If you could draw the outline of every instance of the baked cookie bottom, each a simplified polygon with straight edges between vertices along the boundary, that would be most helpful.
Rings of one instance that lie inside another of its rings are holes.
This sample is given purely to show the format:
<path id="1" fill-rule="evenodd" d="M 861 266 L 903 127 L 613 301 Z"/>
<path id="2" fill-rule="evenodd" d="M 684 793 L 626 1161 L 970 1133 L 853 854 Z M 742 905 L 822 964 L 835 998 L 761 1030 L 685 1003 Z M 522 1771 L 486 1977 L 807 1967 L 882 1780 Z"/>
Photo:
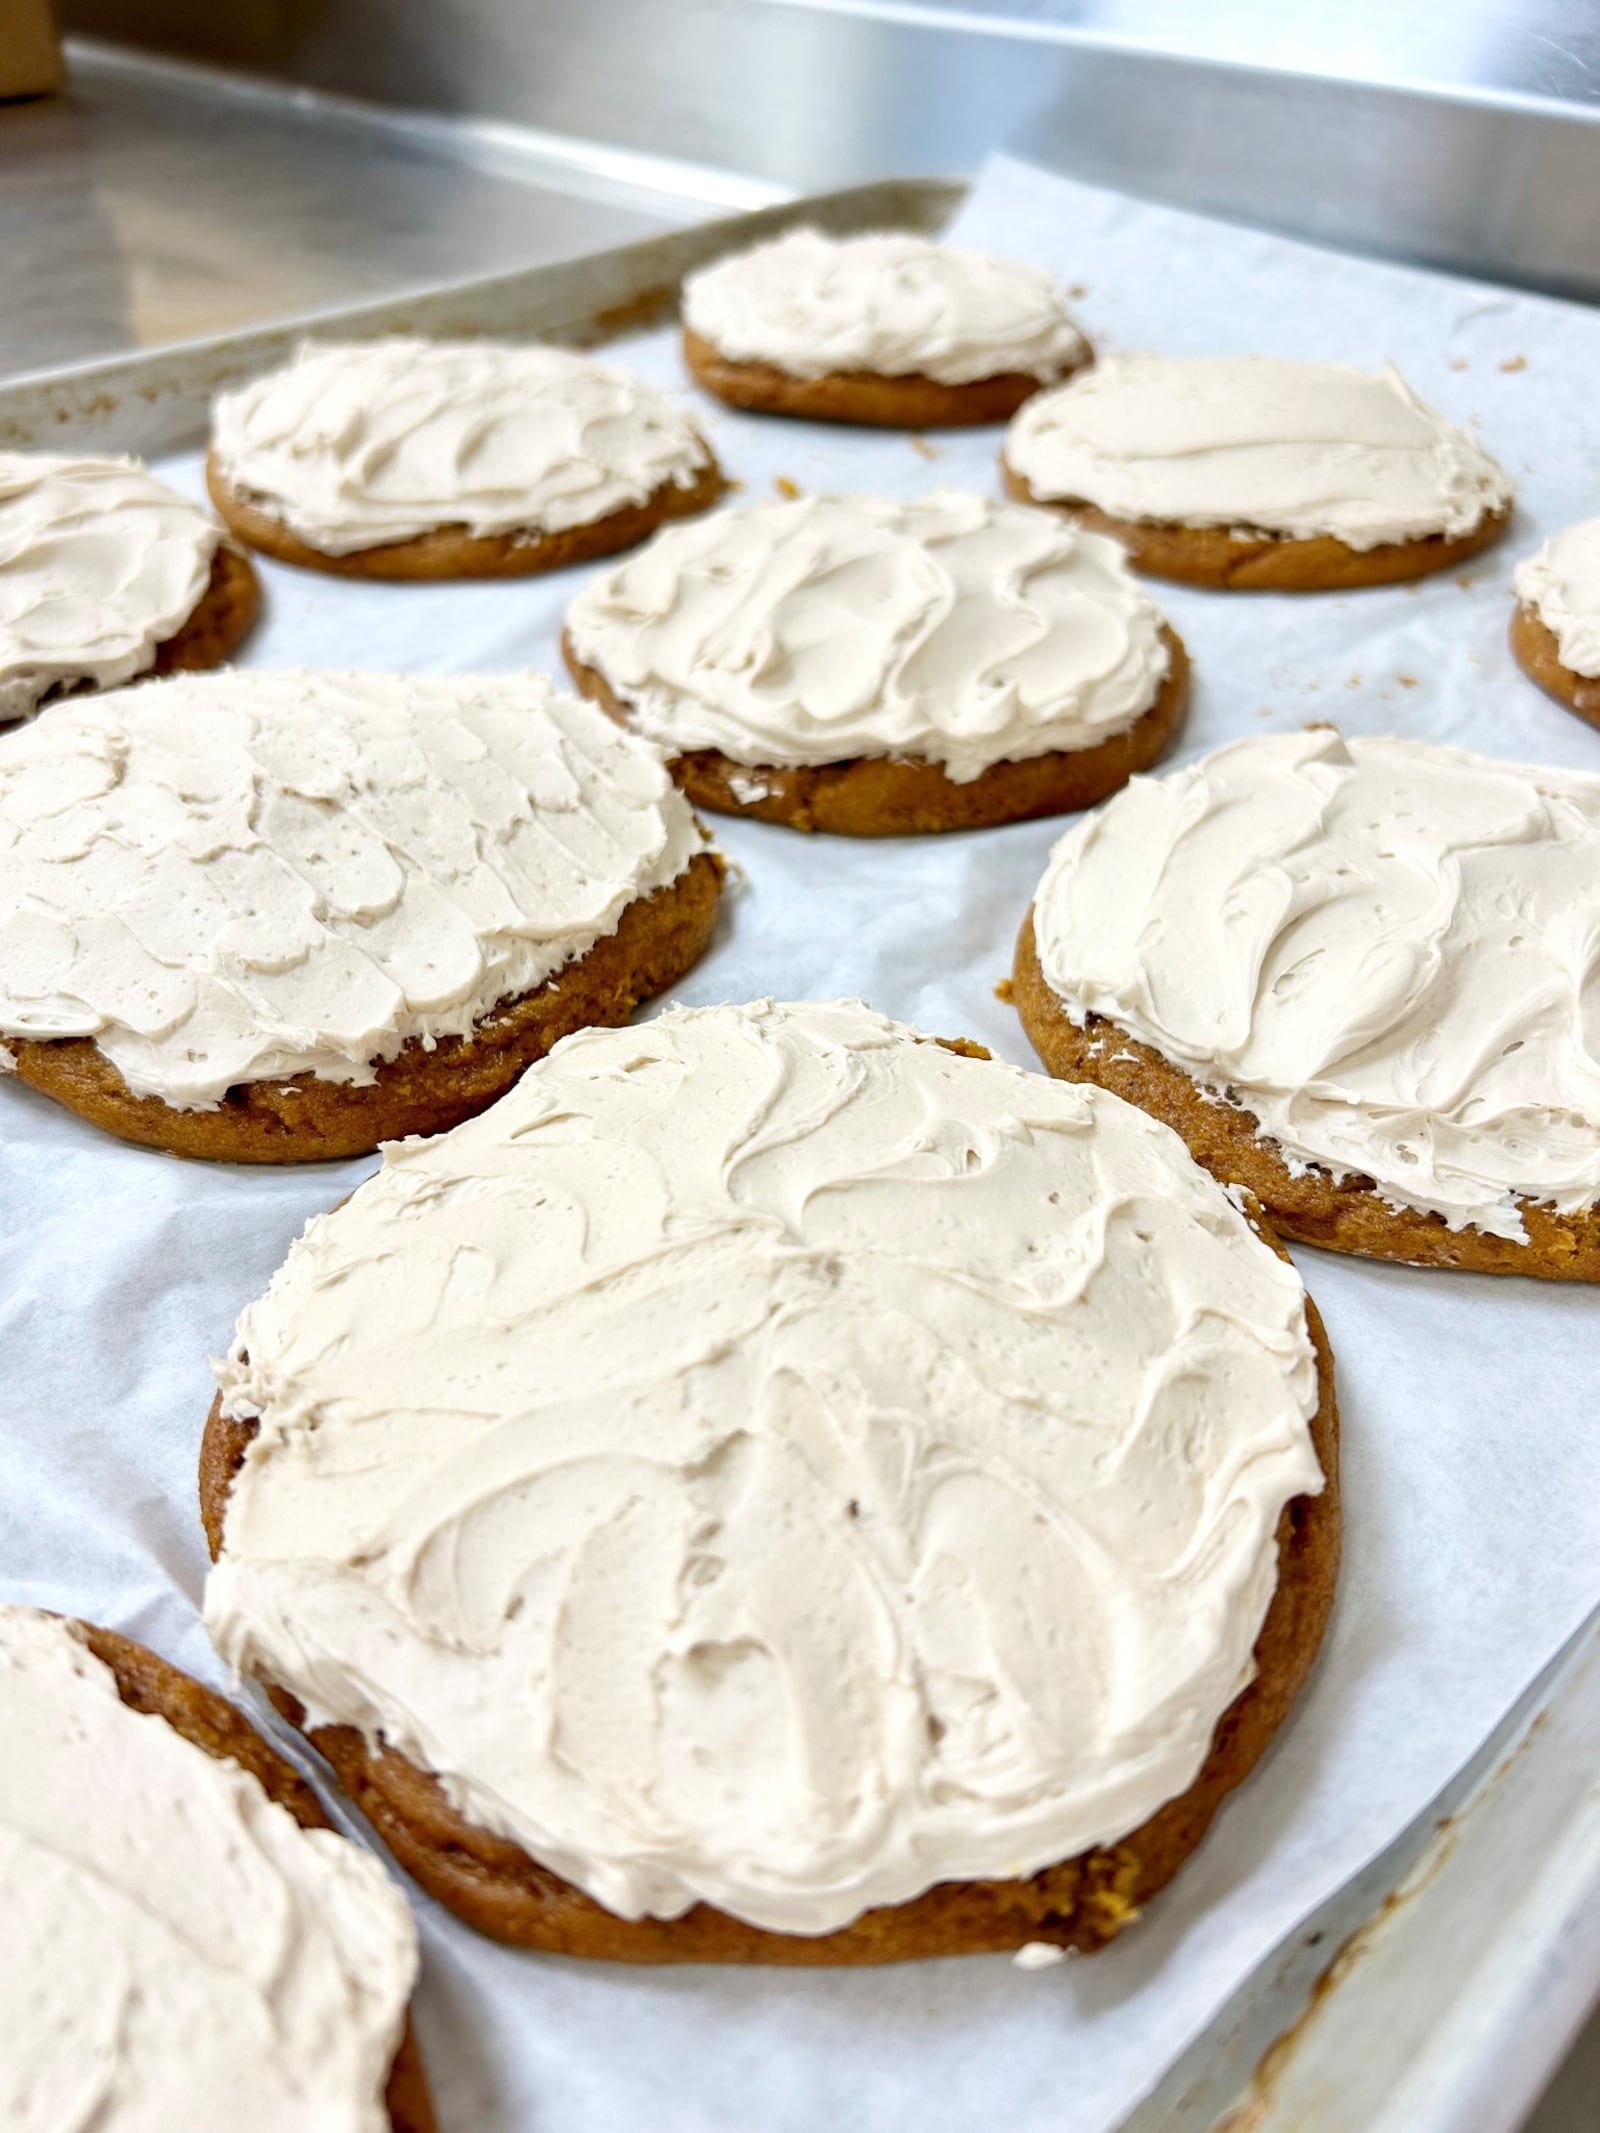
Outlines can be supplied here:
<path id="1" fill-rule="evenodd" d="M 1558 639 L 1530 604 L 1519 602 L 1514 610 L 1508 634 L 1512 652 L 1523 672 L 1550 697 L 1593 725 L 1600 726 L 1600 677 L 1585 676 L 1566 666 L 1561 659 Z"/>
<path id="2" fill-rule="evenodd" d="M 635 1963 L 754 1963 L 797 1966 L 865 1965 L 1010 1950 L 1037 1939 L 1089 1954 L 1112 1940 L 1173 1877 L 1201 1841 L 1224 1798 L 1247 1778 L 1280 1728 L 1315 1659 L 1331 1609 L 1340 1556 L 1339 1433 L 1332 1359 L 1319 1313 L 1308 1297 L 1306 1318 L 1316 1352 L 1320 1399 L 1310 1430 L 1326 1483 L 1322 1494 L 1291 1500 L 1278 1521 L 1278 1581 L 1254 1649 L 1256 1675 L 1220 1720 L 1205 1761 L 1191 1786 L 1127 1836 L 1022 1879 L 940 1883 L 906 1903 L 869 1910 L 843 1929 L 814 1937 L 763 1930 L 701 1903 L 677 1919 L 623 1920 L 514 1844 L 475 1825 L 451 1806 L 436 1778 L 389 1748 L 372 1749 L 350 1726 L 306 1727 L 303 1707 L 280 1686 L 267 1688 L 277 1708 L 308 1737 L 398 1862 L 425 1890 L 473 1928 L 508 1943 L 553 1953 Z M 219 1394 L 207 1420 L 200 1456 L 199 1490 L 202 1519 L 213 1561 L 220 1553 L 227 1497 L 258 1424 L 224 1416 Z M 1265 1241 L 1286 1256 L 1265 1225 L 1256 1224 Z M 981 1048 L 960 1044 L 971 1056 L 988 1057 Z"/>
<path id="3" fill-rule="evenodd" d="M 208 585 L 188 619 L 174 635 L 158 646 L 148 675 L 210 670 L 228 661 L 253 626 L 259 613 L 261 595 L 259 579 L 250 558 L 225 541 L 215 550 Z"/>
<path id="4" fill-rule="evenodd" d="M 1600 1207 L 1565 1216 L 1542 1204 L 1519 1202 L 1528 1241 L 1504 1239 L 1475 1228 L 1452 1230 L 1439 1215 L 1389 1206 L 1369 1178 L 1337 1178 L 1319 1167 L 1292 1173 L 1274 1143 L 1261 1137 L 1250 1113 L 1207 1096 L 1185 1071 L 1108 1019 L 1093 1015 L 1082 1028 L 1073 1022 L 1039 966 L 1031 907 L 1017 941 L 1012 996 L 1026 1033 L 1050 1074 L 1063 1080 L 1092 1082 L 1135 1104 L 1178 1131 L 1199 1163 L 1223 1183 L 1244 1185 L 1254 1194 L 1278 1235 L 1354 1255 L 1409 1264 L 1561 1280 L 1600 1281 Z"/>
<path id="5" fill-rule="evenodd" d="M 970 782 L 954 782 L 939 764 L 925 759 L 866 757 L 802 767 L 749 766 L 714 750 L 695 750 L 669 760 L 668 770 L 693 804 L 709 811 L 741 815 L 806 831 L 879 837 L 981 828 L 1079 810 L 1102 800 L 1161 757 L 1181 725 L 1189 689 L 1189 662 L 1183 645 L 1171 628 L 1162 627 L 1170 663 L 1155 701 L 1130 727 L 1089 748 L 996 763 Z M 620 724 L 630 725 L 629 709 L 598 670 L 579 661 L 568 634 L 563 636 L 563 656 L 580 693 L 595 700 Z"/>
<path id="6" fill-rule="evenodd" d="M 685 327 L 682 350 L 689 373 L 702 388 L 732 408 L 833 422 L 921 430 L 1006 422 L 1033 394 L 1061 382 L 1093 362 L 1092 352 L 1052 380 L 1012 371 L 958 385 L 945 384 L 920 373 L 893 375 L 864 371 L 833 373 L 805 379 L 767 363 L 727 358 L 704 338 Z"/>
<path id="7" fill-rule="evenodd" d="M 718 500 L 727 483 L 711 454 L 691 486 L 666 483 L 638 505 L 629 505 L 593 521 L 557 531 L 478 535 L 461 525 L 444 525 L 412 538 L 339 555 L 328 553 L 296 534 L 288 524 L 228 485 L 213 451 L 206 463 L 207 487 L 220 516 L 239 540 L 273 560 L 338 576 L 381 581 L 434 581 L 527 576 L 608 555 L 639 543 L 666 521 L 703 512 Z"/>
<path id="8" fill-rule="evenodd" d="M 1265 533 L 1242 536 L 1230 530 L 1115 517 L 1082 500 L 1038 497 L 1025 479 L 1002 458 L 1003 485 L 1011 497 L 1057 511 L 1088 530 L 1110 535 L 1125 546 L 1131 566 L 1148 575 L 1214 590 L 1296 592 L 1340 591 L 1413 580 L 1452 568 L 1497 541 L 1510 523 L 1511 507 L 1487 514 L 1471 532 L 1457 537 L 1438 535 L 1357 550 L 1333 536 L 1294 538 Z"/>
<path id="9" fill-rule="evenodd" d="M 293 1163 L 368 1154 L 383 1140 L 439 1133 L 488 1107 L 561 1038 L 584 1026 L 623 1024 L 640 1001 L 663 990 L 700 958 L 714 927 L 724 866 L 716 854 L 698 853 L 678 879 L 627 906 L 615 931 L 558 972 L 544 988 L 500 1005 L 465 1038 L 444 1037 L 430 1050 L 413 1039 L 365 1085 L 324 1080 L 309 1074 L 233 1087 L 213 1110 L 179 1110 L 157 1097 L 136 1096 L 93 1039 L 7 1040 L 20 1079 L 117 1137 L 180 1155 L 247 1163 Z"/>
<path id="10" fill-rule="evenodd" d="M 252 1776 L 275 1803 L 286 1809 L 303 1829 L 331 1828 L 312 1789 L 231 1704 L 142 1645 L 93 1624 L 78 1623 L 89 1649 L 113 1674 L 121 1702 L 137 1712 L 157 1715 L 182 1737 L 215 1759 L 233 1762 Z M 392 2133 L 436 2133 L 436 2123 L 424 2069 L 408 2017 L 390 2074 L 385 2097 Z"/>

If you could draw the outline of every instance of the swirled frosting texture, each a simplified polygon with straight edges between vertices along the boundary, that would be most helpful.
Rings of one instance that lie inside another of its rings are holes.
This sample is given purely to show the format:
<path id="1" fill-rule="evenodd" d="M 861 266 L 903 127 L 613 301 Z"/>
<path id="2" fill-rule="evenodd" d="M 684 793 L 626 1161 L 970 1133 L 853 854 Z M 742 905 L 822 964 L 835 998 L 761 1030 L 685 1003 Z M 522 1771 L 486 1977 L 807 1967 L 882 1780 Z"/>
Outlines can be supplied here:
<path id="1" fill-rule="evenodd" d="M 220 529 L 202 508 L 157 480 L 135 461 L 0 452 L 0 724 L 28 718 L 51 690 L 80 686 L 113 687 L 148 670 L 160 645 L 178 633 L 206 592 Z"/>
<path id="2" fill-rule="evenodd" d="M 549 534 L 597 521 L 672 486 L 691 487 L 709 465 L 710 453 L 686 416 L 667 399 L 623 370 L 566 350 L 536 345 L 389 339 L 357 344 L 304 344 L 291 364 L 219 397 L 214 407 L 214 451 L 228 487 L 323 552 L 341 556 L 451 526 L 478 535 Z"/>
<path id="3" fill-rule="evenodd" d="M 804 227 L 700 270 L 685 279 L 682 308 L 685 325 L 728 359 L 768 364 L 801 379 L 854 371 L 891 376 L 919 374 L 951 386 L 1018 372 L 1051 383 L 1084 361 L 1089 350 L 1048 271 L 905 233 L 879 233 L 840 239 Z"/>
<path id="4" fill-rule="evenodd" d="M 1102 360 L 1092 372 L 1028 403 L 1012 421 L 1005 446 L 1006 460 L 1038 498 L 1082 501 L 1120 518 L 1267 532 L 1298 539 L 1328 534 L 1359 550 L 1436 535 L 1463 536 L 1512 500 L 1511 481 L 1470 432 L 1450 423 L 1419 399 L 1392 365 L 1375 375 L 1342 365 L 1267 358 L 1181 359 L 1127 354 Z"/>
<path id="5" fill-rule="evenodd" d="M 330 2133 L 388 2133 L 385 2087 L 417 1969 L 416 1935 L 402 1895 L 372 1858 L 331 1830 L 305 1830 L 245 1772 L 189 1743 L 161 1718 L 123 1705 L 114 1678 L 71 1625 L 24 1607 L 0 1608 L 0 1908 L 6 1946 L 0 1968 L 0 2123 L 16 2133 L 196 2133 L 281 2133 L 290 2125 Z"/>
<path id="6" fill-rule="evenodd" d="M 1584 677 L 1600 677 L 1600 517 L 1566 529 L 1545 542 L 1538 552 L 1518 566 L 1515 576 L 1516 592 L 1556 636 L 1561 663 Z"/>
<path id="7" fill-rule="evenodd" d="M 498 1004 L 533 990 L 615 928 L 629 902 L 678 877 L 701 846 L 697 825 L 654 751 L 540 676 L 422 678 L 380 674 L 254 671 L 171 679 L 64 705 L 0 743 L 0 1037 L 92 1037 L 134 1091 L 182 1108 L 213 1107 L 230 1086 L 308 1071 L 327 1080 L 364 1082 L 408 1040 L 465 1034 Z"/>
<path id="8" fill-rule="evenodd" d="M 1103 1015 L 1251 1113 L 1291 1161 L 1371 1179 L 1388 1202 L 1511 1239 L 1524 1236 L 1520 1199 L 1571 1211 L 1595 1203 L 1600 1186 L 1600 779 L 1396 739 L 1350 739 L 1325 731 L 1239 742 L 1163 779 L 1139 779 L 1058 842 L 1035 903 L 1035 930 L 1042 971 L 1075 1019 Z"/>
<path id="9" fill-rule="evenodd" d="M 1322 1485 L 1306 1424 L 1319 1396 L 1300 1284 L 1167 1130 L 1111 1096 L 955 1055 L 858 1005 L 773 1006 L 677 1011 L 636 1030 L 568 1038 L 482 1119 L 434 1141 L 402 1143 L 344 1209 L 309 1225 L 218 1370 L 226 1410 L 260 1425 L 231 1495 L 206 1618 L 224 1654 L 439 1773 L 451 1799 L 622 1914 L 676 1916 L 699 1898 L 772 1930 L 819 1933 L 948 1878 L 1019 1875 L 1126 1832 L 1193 1780 L 1220 1715 L 1244 1685 L 1276 1575 L 1275 1525 L 1286 1499 Z"/>
<path id="10" fill-rule="evenodd" d="M 626 700 L 634 725 L 672 754 L 708 747 L 749 766 L 812 764 L 867 756 L 933 759 L 957 782 L 975 778 L 997 761 L 1088 748 L 1128 728 L 1153 702 L 1170 663 L 1159 612 L 1137 586 L 1116 543 L 1069 527 L 1051 513 L 947 490 L 918 500 L 819 497 L 757 505 L 664 530 L 633 558 L 589 583 L 569 612 L 572 647 Z"/>

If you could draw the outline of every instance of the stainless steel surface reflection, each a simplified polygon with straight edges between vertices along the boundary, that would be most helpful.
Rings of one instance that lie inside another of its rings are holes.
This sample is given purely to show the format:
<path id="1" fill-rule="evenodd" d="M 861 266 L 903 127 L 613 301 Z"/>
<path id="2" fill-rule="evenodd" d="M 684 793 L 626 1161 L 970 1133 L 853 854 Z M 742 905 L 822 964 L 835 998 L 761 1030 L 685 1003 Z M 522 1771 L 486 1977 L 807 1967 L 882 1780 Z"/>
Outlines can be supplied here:
<path id="1" fill-rule="evenodd" d="M 691 171 L 637 174 L 637 166 L 571 161 L 486 131 L 442 129 L 170 69 L 75 52 L 67 97 L 0 106 L 0 255 L 6 267 L 6 301 L 0 308 L 0 376 L 180 339 L 421 284 L 571 257 L 774 196 L 773 186 L 723 188 Z"/>

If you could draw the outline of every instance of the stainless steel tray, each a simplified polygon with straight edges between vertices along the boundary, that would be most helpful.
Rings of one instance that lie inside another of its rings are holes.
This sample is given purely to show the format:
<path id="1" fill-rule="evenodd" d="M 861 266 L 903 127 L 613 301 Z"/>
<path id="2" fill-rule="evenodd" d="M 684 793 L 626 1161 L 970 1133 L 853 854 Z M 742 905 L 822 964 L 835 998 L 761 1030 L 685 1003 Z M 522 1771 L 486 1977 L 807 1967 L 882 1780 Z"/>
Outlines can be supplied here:
<path id="1" fill-rule="evenodd" d="M 1125 2133 L 1511 2133 L 1537 2098 L 1600 1987 L 1600 1618 L 1598 1610 L 1431 1807 L 1264 1962 L 1125 2124 Z M 282 358 L 307 331 L 359 337 L 402 331 L 531 335 L 591 347 L 672 316 L 682 275 L 724 249 L 805 220 L 837 231 L 887 225 L 938 230 L 967 191 L 955 180 L 896 178 L 718 220 L 565 263 L 448 284 L 126 356 L 34 373 L 0 386 L 0 446 L 64 445 L 156 455 L 199 443 L 216 389 Z"/>

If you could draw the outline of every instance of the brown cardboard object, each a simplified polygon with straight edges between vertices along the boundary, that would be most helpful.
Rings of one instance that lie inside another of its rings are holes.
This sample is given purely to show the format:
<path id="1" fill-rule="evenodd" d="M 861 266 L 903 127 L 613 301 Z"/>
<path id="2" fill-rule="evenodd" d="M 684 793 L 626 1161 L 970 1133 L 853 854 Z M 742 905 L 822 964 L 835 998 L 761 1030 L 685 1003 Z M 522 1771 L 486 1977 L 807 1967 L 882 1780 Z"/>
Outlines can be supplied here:
<path id="1" fill-rule="evenodd" d="M 63 81 L 61 50 L 49 0 L 0 0 L 0 99 L 47 94 L 60 89 Z"/>

